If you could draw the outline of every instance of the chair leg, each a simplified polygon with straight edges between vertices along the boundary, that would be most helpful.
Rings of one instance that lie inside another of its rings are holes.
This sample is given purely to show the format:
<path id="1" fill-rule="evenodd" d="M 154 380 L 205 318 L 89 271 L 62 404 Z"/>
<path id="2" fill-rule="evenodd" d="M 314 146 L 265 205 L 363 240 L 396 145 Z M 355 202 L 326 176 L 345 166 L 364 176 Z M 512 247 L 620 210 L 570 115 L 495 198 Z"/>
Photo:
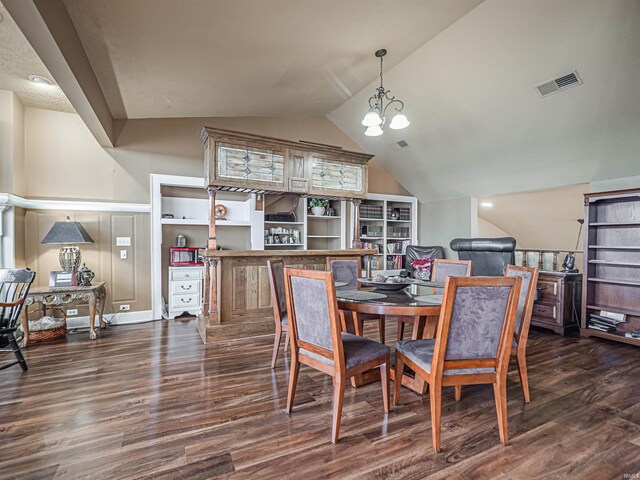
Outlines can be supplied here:
<path id="1" fill-rule="evenodd" d="M 337 373 L 333 380 L 334 387 L 333 404 L 333 414 L 332 437 L 332 443 L 338 442 L 341 418 L 345 389 L 345 383 L 346 379 L 343 378 Z"/>
<path id="2" fill-rule="evenodd" d="M 357 312 L 352 312 L 353 324 L 354 322 L 355 335 L 359 336 L 363 336 L 363 321 L 360 316 Z"/>
<path id="3" fill-rule="evenodd" d="M 397 323 L 398 321 L 397 328 L 397 340 L 400 341 L 403 339 L 404 331 L 405 324 L 402 318 L 398 318 Z"/>
<path id="4" fill-rule="evenodd" d="M 441 403 L 442 389 L 441 385 L 436 385 L 430 384 L 430 390 L 429 394 L 430 398 L 431 418 L 432 426 L 432 436 L 433 448 L 436 453 L 440 452 L 441 426 Z"/>
<path id="5" fill-rule="evenodd" d="M 296 357 L 294 357 L 291 363 L 290 370 L 290 375 L 288 389 L 288 394 L 286 412 L 291 413 L 294 401 L 298 378 L 300 364 Z"/>
<path id="6" fill-rule="evenodd" d="M 274 342 L 272 356 L 271 369 L 275 369 L 278 354 L 281 338 L 281 333 L 282 333 L 280 328 L 276 328 L 275 334 L 274 337 Z"/>
<path id="7" fill-rule="evenodd" d="M 385 344 L 385 327 L 386 329 L 385 316 L 381 315 L 378 320 L 380 343 Z"/>
<path id="8" fill-rule="evenodd" d="M 27 371 L 28 369 L 27 363 L 21 351 L 13 332 L 8 334 L 8 338 L 12 349 L 20 366 L 23 371 Z"/>
<path id="9" fill-rule="evenodd" d="M 390 394 L 390 356 L 387 356 L 385 363 L 380 366 L 380 372 L 382 388 L 384 413 L 389 414 Z"/>
<path id="10" fill-rule="evenodd" d="M 402 382 L 402 377 L 404 370 L 404 363 L 401 358 L 396 351 L 395 361 L 394 384 L 394 388 L 393 405 L 396 406 L 398 405 L 400 390 Z"/>
<path id="11" fill-rule="evenodd" d="M 457 385 L 455 386 L 454 387 L 454 393 L 455 399 L 456 401 L 460 401 L 461 399 L 462 386 L 461 385 Z"/>
<path id="12" fill-rule="evenodd" d="M 494 393 L 500 438 L 501 442 L 506 446 L 508 443 L 507 411 L 506 392 L 506 378 L 501 379 L 499 375 L 494 386 Z"/>
<path id="13" fill-rule="evenodd" d="M 289 331 L 287 328 L 285 335 L 285 341 L 284 348 L 284 352 L 287 352 L 290 342 Z"/>
<path id="14" fill-rule="evenodd" d="M 526 362 L 526 358 L 524 353 L 522 354 L 518 353 L 516 357 L 521 386 L 525 402 L 526 403 L 530 403 L 530 394 L 528 380 L 528 375 Z"/>

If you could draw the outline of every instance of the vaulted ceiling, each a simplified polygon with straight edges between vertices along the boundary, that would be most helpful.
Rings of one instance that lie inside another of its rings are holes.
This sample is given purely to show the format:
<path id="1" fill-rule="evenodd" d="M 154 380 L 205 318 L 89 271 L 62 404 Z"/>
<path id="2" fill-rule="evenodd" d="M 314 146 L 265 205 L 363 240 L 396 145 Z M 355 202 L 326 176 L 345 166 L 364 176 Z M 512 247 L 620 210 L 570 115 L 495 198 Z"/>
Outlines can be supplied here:
<path id="1" fill-rule="evenodd" d="M 640 98 L 636 86 L 640 73 L 640 1 L 628 0 L 390 0 L 192 0 L 183 3 L 170 0 L 3 0 L 9 12 L 101 145 L 116 144 L 116 119 L 181 117 L 326 115 L 422 201 L 532 190 L 640 174 Z M 377 82 L 379 65 L 372 53 L 381 46 L 390 50 L 385 60 L 385 86 L 405 102 L 411 124 L 406 130 L 387 130 L 381 137 L 366 137 L 360 122 Z M 534 86 L 577 69 L 585 84 L 542 98 Z M 390 145 L 404 139 L 410 146 L 396 152 Z"/>

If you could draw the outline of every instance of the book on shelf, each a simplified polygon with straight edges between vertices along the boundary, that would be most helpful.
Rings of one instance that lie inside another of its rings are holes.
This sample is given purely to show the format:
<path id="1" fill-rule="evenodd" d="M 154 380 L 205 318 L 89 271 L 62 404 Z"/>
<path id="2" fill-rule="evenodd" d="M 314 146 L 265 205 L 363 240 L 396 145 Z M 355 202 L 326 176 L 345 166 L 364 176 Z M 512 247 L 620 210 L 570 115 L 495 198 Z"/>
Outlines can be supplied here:
<path id="1" fill-rule="evenodd" d="M 411 221 L 411 207 L 393 207 L 387 206 L 387 218 L 391 220 L 395 210 L 397 216 L 396 220 Z"/>
<path id="2" fill-rule="evenodd" d="M 410 226 L 400 225 L 388 225 L 387 228 L 387 238 L 391 239 L 396 238 L 406 238 L 410 237 Z"/>
<path id="3" fill-rule="evenodd" d="M 360 213 L 359 214 L 360 218 L 371 219 L 378 219 L 383 220 L 383 209 L 382 205 L 379 205 L 362 203 L 359 208 Z"/>
<path id="4" fill-rule="evenodd" d="M 402 241 L 396 241 L 387 243 L 386 248 L 388 254 L 399 254 L 404 255 L 406 252 L 406 248 L 410 242 L 409 240 L 404 240 Z"/>
<path id="5" fill-rule="evenodd" d="M 387 256 L 387 269 L 391 270 L 402 269 L 403 267 L 403 256 L 399 255 L 394 255 L 390 256 Z"/>
<path id="6" fill-rule="evenodd" d="M 631 331 L 629 331 L 625 333 L 625 337 L 630 338 L 636 339 L 640 339 L 640 328 L 638 328 Z"/>
<path id="7" fill-rule="evenodd" d="M 591 329 L 604 332 L 611 333 L 616 332 L 616 328 L 617 327 L 599 323 L 595 322 L 597 321 L 590 320 L 588 323 L 588 328 Z"/>
<path id="8" fill-rule="evenodd" d="M 380 245 L 372 242 L 361 242 L 361 248 L 375 250 L 375 253 L 378 254 L 380 253 Z"/>
<path id="9" fill-rule="evenodd" d="M 616 320 L 603 316 L 596 314 L 590 314 L 590 318 L 595 321 L 597 321 L 600 323 L 616 327 L 619 323 L 623 323 L 620 321 Z"/>

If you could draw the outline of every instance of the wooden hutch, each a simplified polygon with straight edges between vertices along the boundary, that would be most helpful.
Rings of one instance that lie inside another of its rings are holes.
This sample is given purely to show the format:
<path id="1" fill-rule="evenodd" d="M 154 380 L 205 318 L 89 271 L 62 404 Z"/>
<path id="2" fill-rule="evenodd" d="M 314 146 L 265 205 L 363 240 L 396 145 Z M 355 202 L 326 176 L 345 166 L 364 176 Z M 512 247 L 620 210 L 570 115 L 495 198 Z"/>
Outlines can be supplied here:
<path id="1" fill-rule="evenodd" d="M 219 251 L 216 236 L 216 193 L 222 191 L 256 194 L 256 209 L 264 209 L 264 196 L 271 194 L 281 195 L 285 194 L 332 199 L 351 199 L 355 213 L 354 232 L 359 232 L 359 203 L 367 196 L 368 162 L 372 155 L 348 151 L 335 146 L 305 142 L 298 142 L 226 130 L 203 127 L 200 137 L 204 147 L 205 169 L 205 187 L 209 194 L 209 230 L 207 248 L 203 253 L 206 261 L 205 274 L 205 311 L 199 326 L 204 341 L 212 328 L 221 323 L 253 317 L 270 316 L 270 301 L 266 264 L 267 258 L 282 258 L 286 265 L 302 266 L 306 268 L 323 268 L 325 256 L 364 255 L 368 251 L 359 249 L 359 241 L 354 239 L 351 250 L 321 250 Z"/>

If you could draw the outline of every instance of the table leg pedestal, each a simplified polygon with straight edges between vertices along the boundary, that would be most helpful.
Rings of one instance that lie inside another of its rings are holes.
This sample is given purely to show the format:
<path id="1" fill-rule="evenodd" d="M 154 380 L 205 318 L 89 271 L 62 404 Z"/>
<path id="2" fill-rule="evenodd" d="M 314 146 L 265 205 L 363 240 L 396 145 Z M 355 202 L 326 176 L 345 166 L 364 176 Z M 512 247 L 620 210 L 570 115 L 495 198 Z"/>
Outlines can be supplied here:
<path id="1" fill-rule="evenodd" d="M 94 327 L 95 323 L 96 306 L 95 303 L 96 303 L 95 298 L 94 299 L 89 301 L 89 309 L 90 331 L 90 339 L 97 339 L 97 335 Z"/>

